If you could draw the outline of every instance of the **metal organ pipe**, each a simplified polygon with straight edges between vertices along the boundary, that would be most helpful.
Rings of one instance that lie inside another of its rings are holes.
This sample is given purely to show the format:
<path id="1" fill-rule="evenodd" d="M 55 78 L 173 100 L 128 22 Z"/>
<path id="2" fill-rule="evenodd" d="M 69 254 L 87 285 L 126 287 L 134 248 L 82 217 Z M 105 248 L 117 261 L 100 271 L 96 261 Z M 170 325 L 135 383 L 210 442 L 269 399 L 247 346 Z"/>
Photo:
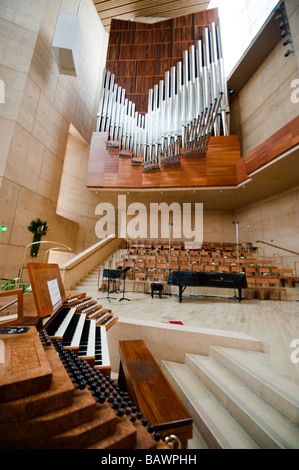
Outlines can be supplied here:
<path id="1" fill-rule="evenodd" d="M 115 139 L 121 142 L 123 149 L 131 150 L 134 156 L 143 157 L 143 170 L 155 170 L 162 166 L 179 165 L 182 152 L 184 157 L 197 157 L 205 155 L 210 135 L 229 135 L 229 105 L 222 50 L 220 23 L 218 19 L 217 25 L 212 22 L 209 27 L 204 28 L 202 38 L 183 52 L 182 60 L 165 73 L 165 79 L 160 81 L 148 94 L 148 109 L 146 114 L 140 114 L 135 109 L 135 104 L 126 98 L 124 89 L 114 83 L 115 77 L 109 70 L 105 70 L 98 114 L 98 129 L 102 132 L 109 132 L 111 140 Z"/>

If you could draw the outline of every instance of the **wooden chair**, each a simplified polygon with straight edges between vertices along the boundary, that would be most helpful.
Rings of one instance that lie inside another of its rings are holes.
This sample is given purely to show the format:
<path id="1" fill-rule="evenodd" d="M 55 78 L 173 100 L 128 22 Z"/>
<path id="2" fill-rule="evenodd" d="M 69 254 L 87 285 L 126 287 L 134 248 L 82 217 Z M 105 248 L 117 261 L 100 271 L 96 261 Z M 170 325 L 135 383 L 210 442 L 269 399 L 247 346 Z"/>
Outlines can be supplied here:
<path id="1" fill-rule="evenodd" d="M 124 264 L 124 268 L 128 267 L 131 268 L 128 272 L 131 279 L 135 279 L 134 278 L 135 262 L 133 261 L 126 261 Z"/>
<path id="2" fill-rule="evenodd" d="M 238 272 L 236 273 L 243 272 L 241 267 L 239 267 L 235 265 L 236 266 L 231 265 L 230 267 L 230 271 L 233 272 Z"/>
<path id="3" fill-rule="evenodd" d="M 265 292 L 267 291 L 268 285 L 266 277 L 262 277 L 256 276 L 256 288 L 260 295 L 260 299 L 263 300 L 264 300 L 265 296 Z"/>
<path id="4" fill-rule="evenodd" d="M 217 271 L 220 272 L 230 272 L 230 267 L 228 266 L 222 265 L 218 265 L 217 267 Z"/>
<path id="5" fill-rule="evenodd" d="M 164 256 L 160 256 L 160 255 L 156 257 L 156 263 L 166 263 L 166 257 Z"/>
<path id="6" fill-rule="evenodd" d="M 155 266 L 156 266 L 155 262 L 146 262 L 145 265 L 145 271 L 146 275 L 152 275 L 155 271 Z"/>
<path id="7" fill-rule="evenodd" d="M 138 272 L 145 272 L 145 263 L 143 262 L 135 262 L 135 273 Z"/>
<path id="8" fill-rule="evenodd" d="M 193 264 L 192 267 L 192 271 L 203 271 L 203 266 L 200 264 Z"/>
<path id="9" fill-rule="evenodd" d="M 274 292 L 276 294 L 276 298 L 281 300 L 281 294 L 283 293 L 285 296 L 285 300 L 287 300 L 287 289 L 282 287 L 281 287 L 279 278 L 267 278 L 268 286 L 268 288 L 270 292 Z"/>
<path id="10" fill-rule="evenodd" d="M 169 267 L 170 270 L 179 270 L 179 264 L 175 262 L 170 262 Z"/>
<path id="11" fill-rule="evenodd" d="M 165 275 L 161 273 L 156 273 L 154 274 L 153 275 L 153 282 L 162 283 L 162 284 L 166 282 L 165 279 Z"/>
<path id="12" fill-rule="evenodd" d="M 216 269 L 215 265 L 207 264 L 205 264 L 204 267 L 204 271 L 207 272 L 216 271 Z"/>
<path id="13" fill-rule="evenodd" d="M 256 268 L 254 267 L 245 267 L 245 272 L 246 276 L 247 276 L 251 277 L 256 275 Z"/>
<path id="14" fill-rule="evenodd" d="M 214 257 L 213 259 L 213 263 L 214 262 L 219 265 L 223 265 L 223 260 L 224 262 L 223 258 L 219 257 Z"/>
<path id="15" fill-rule="evenodd" d="M 180 263 L 180 270 L 185 271 L 191 271 L 192 269 L 192 268 L 191 264 L 187 263 Z"/>
<path id="16" fill-rule="evenodd" d="M 246 277 L 247 285 L 247 289 L 248 293 L 252 293 L 253 295 L 251 296 L 250 294 L 250 298 L 255 298 L 255 295 L 257 291 L 256 281 L 256 277 Z"/>
<path id="17" fill-rule="evenodd" d="M 166 274 L 167 272 L 167 264 L 165 263 L 156 263 L 156 272 L 159 273 Z"/>
<path id="18" fill-rule="evenodd" d="M 133 282 L 133 292 L 135 292 L 135 287 L 141 285 L 143 289 L 143 293 L 145 292 L 146 278 L 146 277 L 145 273 L 137 272 L 135 274 L 135 278 Z"/>
<path id="19" fill-rule="evenodd" d="M 280 269 L 280 277 L 282 281 L 282 282 L 284 286 L 285 281 L 287 281 L 289 287 L 292 287 L 293 285 L 294 274 L 292 269 L 284 268 L 285 269 Z"/>
<path id="20" fill-rule="evenodd" d="M 269 276 L 270 274 L 270 268 L 268 267 L 258 267 L 258 274 L 261 276 Z"/>

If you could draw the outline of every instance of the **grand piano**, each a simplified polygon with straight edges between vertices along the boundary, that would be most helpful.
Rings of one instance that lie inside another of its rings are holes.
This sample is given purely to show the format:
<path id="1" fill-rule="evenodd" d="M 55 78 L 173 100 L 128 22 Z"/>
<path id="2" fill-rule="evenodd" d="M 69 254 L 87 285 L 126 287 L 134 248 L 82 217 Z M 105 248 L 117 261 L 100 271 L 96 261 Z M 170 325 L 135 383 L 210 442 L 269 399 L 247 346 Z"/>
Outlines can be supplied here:
<path id="1" fill-rule="evenodd" d="M 239 302 L 242 300 L 242 289 L 247 287 L 246 277 L 244 273 L 217 272 L 185 271 L 175 270 L 170 273 L 168 280 L 168 285 L 179 286 L 179 302 L 182 302 L 182 294 L 186 288 L 186 287 L 191 286 L 193 287 L 198 286 L 222 288 L 238 289 Z"/>

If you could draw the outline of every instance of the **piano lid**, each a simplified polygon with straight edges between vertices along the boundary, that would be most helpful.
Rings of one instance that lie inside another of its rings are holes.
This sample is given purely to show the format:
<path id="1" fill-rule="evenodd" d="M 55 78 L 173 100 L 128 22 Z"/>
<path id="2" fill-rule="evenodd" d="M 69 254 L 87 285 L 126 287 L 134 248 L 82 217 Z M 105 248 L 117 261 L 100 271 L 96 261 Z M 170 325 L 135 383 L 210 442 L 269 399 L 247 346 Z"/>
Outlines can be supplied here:
<path id="1" fill-rule="evenodd" d="M 244 273 L 223 272 L 217 272 L 185 271 L 175 270 L 170 273 L 168 280 L 168 285 L 187 286 L 223 287 L 226 288 L 246 288 L 247 284 L 246 277 Z"/>
<path id="2" fill-rule="evenodd" d="M 38 316 L 44 318 L 52 315 L 58 311 L 66 300 L 66 296 L 58 264 L 38 263 L 28 263 L 27 265 L 34 298 Z"/>

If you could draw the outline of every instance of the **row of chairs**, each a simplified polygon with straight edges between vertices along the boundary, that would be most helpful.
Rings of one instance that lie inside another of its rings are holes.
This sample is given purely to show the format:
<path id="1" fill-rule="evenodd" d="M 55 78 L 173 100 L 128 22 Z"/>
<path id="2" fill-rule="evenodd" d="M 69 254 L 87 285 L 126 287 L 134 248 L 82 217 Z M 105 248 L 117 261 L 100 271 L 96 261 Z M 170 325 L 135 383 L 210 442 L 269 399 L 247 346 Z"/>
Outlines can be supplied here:
<path id="1" fill-rule="evenodd" d="M 284 294 L 285 300 L 287 300 L 287 289 L 281 286 L 279 278 L 264 277 L 255 276 L 257 277 L 247 277 L 247 288 L 248 292 L 252 293 L 254 297 L 258 296 L 262 300 L 264 300 L 266 296 L 270 297 L 270 294 L 273 293 L 275 297 L 273 298 L 281 299 L 281 295 Z"/>
<path id="2" fill-rule="evenodd" d="M 137 239 L 128 241 L 128 247 L 136 249 L 144 249 L 148 250 L 153 249 L 167 250 L 172 249 L 185 250 L 186 246 L 185 241 L 172 241 L 169 245 L 169 242 L 163 241 L 143 240 Z M 223 251 L 221 252 L 230 251 L 237 251 L 237 247 L 240 250 L 244 250 L 252 251 L 253 246 L 251 242 L 241 243 L 238 244 L 234 242 L 221 243 L 213 242 L 202 242 L 201 249 L 205 251 Z"/>

